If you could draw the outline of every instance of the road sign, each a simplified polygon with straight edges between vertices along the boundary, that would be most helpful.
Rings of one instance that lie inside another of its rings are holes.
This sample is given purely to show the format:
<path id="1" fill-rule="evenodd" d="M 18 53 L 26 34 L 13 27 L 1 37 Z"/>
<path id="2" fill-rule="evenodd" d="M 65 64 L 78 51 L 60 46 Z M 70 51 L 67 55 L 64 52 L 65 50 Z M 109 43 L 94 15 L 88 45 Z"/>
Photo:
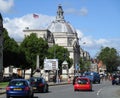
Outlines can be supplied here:
<path id="1" fill-rule="evenodd" d="M 44 70 L 58 70 L 58 59 L 45 59 L 44 62 Z"/>

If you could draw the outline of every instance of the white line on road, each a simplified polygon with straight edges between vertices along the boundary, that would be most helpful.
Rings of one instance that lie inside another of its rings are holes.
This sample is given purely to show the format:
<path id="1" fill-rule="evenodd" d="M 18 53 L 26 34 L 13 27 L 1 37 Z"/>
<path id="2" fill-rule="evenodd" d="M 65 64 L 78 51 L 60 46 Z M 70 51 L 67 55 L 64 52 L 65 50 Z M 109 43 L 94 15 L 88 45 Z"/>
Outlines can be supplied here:
<path id="1" fill-rule="evenodd" d="M 102 90 L 102 88 L 98 90 L 97 95 L 99 95 Z"/>

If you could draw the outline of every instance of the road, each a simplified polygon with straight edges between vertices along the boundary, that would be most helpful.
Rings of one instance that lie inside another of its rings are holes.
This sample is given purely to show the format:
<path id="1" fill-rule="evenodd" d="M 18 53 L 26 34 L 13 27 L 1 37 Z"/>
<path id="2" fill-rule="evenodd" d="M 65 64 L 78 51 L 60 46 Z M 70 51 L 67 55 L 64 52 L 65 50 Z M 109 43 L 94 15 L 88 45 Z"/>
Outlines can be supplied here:
<path id="1" fill-rule="evenodd" d="M 104 81 L 102 82 L 100 83 L 102 84 L 93 84 L 93 91 L 80 91 L 74 92 L 73 87 L 73 85 L 71 84 L 64 85 L 52 86 L 49 87 L 49 92 L 47 93 L 36 93 L 34 94 L 34 98 L 120 98 L 120 86 L 116 85 L 112 86 L 110 81 Z M 4 94 L 2 95 L 0 95 L 0 98 L 5 98 L 6 95 Z"/>

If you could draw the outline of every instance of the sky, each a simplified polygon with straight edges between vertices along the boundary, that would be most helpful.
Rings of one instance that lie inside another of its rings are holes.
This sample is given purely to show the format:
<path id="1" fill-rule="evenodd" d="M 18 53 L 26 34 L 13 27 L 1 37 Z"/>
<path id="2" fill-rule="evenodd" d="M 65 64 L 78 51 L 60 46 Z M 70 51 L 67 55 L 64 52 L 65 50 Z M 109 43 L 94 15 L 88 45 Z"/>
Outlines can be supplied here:
<path id="1" fill-rule="evenodd" d="M 56 19 L 58 5 L 61 4 L 64 12 L 64 16 L 65 20 L 71 24 L 76 30 L 78 34 L 80 46 L 92 56 L 90 57 L 96 57 L 99 53 L 102 47 L 106 47 L 115 48 L 120 54 L 120 0 L 0 0 L 0 12 L 3 18 L 3 24 L 4 28 L 6 28 L 8 32 L 10 37 L 15 39 L 18 43 L 24 39 L 24 34 L 23 30 L 27 27 L 31 29 L 46 29 L 50 24 L 50 23 Z M 39 15 L 39 18 L 35 19 L 32 14 L 36 14 Z"/>

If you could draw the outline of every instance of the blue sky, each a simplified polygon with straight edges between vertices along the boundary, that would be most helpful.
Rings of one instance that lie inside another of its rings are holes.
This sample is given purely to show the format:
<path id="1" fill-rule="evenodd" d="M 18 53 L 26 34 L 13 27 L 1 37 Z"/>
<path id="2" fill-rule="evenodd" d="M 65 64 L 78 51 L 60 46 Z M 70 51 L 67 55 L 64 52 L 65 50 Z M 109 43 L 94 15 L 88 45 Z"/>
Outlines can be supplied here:
<path id="1" fill-rule="evenodd" d="M 71 25 L 75 28 L 78 33 L 79 38 L 81 39 L 80 42 L 81 47 L 88 51 L 92 57 L 95 57 L 99 51 L 101 47 L 107 47 L 105 46 L 116 48 L 119 52 L 120 50 L 120 0 L 0 0 L 0 11 L 3 17 L 4 21 L 4 26 L 8 31 L 10 36 L 14 38 L 15 40 L 20 41 L 24 38 L 24 34 L 22 30 L 26 27 L 30 27 L 32 29 L 38 29 L 47 28 L 47 27 L 51 22 L 51 21 L 55 20 L 58 5 L 61 4 L 63 8 L 64 12 L 64 17 L 66 21 L 70 22 Z M 32 16 L 33 12 L 39 15 L 39 19 L 34 19 Z M 86 42 L 86 44 L 82 43 Z"/>

